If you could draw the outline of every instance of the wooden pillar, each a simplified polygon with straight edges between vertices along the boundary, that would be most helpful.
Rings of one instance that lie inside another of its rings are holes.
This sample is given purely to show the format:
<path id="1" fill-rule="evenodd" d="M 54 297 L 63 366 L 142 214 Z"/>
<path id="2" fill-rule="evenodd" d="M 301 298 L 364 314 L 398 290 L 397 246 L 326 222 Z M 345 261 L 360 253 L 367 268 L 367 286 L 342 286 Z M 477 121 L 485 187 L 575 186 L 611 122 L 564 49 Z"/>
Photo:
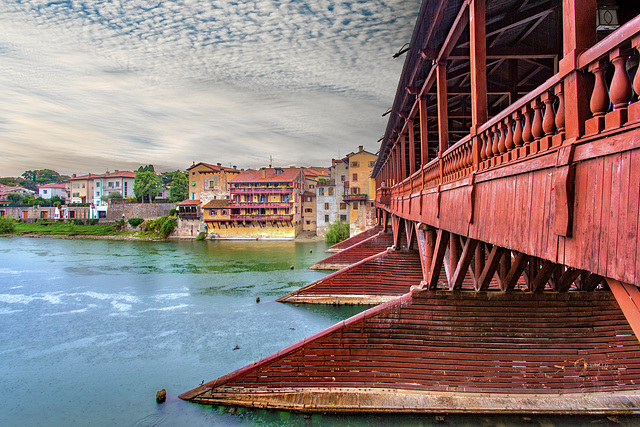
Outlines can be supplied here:
<path id="1" fill-rule="evenodd" d="M 560 73 L 566 75 L 564 82 L 564 98 L 566 143 L 570 143 L 584 134 L 584 123 L 590 116 L 589 106 L 590 90 L 591 85 L 588 76 L 576 70 L 578 54 L 596 44 L 595 20 L 596 16 L 596 0 L 563 0 L 563 50 L 564 56 L 560 62 Z"/>
<path id="2" fill-rule="evenodd" d="M 414 123 L 413 119 L 408 121 L 408 125 L 409 133 L 408 131 L 409 154 L 409 172 L 411 176 L 416 170 L 415 146 L 414 127 Z"/>
<path id="3" fill-rule="evenodd" d="M 470 42 L 470 73 L 471 91 L 472 125 L 476 129 L 487 121 L 487 93 L 486 70 L 486 25 L 485 21 L 486 9 L 486 0 L 471 0 L 469 5 L 470 9 L 469 16 Z"/>
<path id="4" fill-rule="evenodd" d="M 438 113 L 439 150 L 438 157 L 442 158 L 443 154 L 449 147 L 448 122 L 447 88 L 446 67 L 446 62 L 440 62 L 436 65 L 437 77 L 437 91 Z"/>
<path id="5" fill-rule="evenodd" d="M 407 169 L 406 148 L 406 136 L 403 132 L 400 136 L 400 145 L 399 143 L 401 153 L 400 154 L 401 170 L 400 168 L 401 173 L 400 180 L 403 181 L 407 176 L 407 172 L 406 174 Z"/>
<path id="6" fill-rule="evenodd" d="M 420 131 L 421 153 L 421 165 L 425 165 L 429 162 L 428 153 L 429 146 L 428 144 L 427 107 L 426 95 L 419 98 L 419 117 Z"/>

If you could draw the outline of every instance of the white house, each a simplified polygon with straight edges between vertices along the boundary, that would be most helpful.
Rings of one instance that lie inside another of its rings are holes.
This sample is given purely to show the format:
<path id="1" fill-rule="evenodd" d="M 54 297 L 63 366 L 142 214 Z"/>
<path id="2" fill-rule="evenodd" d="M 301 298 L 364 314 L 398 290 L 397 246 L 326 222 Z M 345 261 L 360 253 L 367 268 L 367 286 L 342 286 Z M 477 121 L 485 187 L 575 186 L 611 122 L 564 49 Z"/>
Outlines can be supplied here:
<path id="1" fill-rule="evenodd" d="M 55 196 L 57 196 L 64 200 L 66 199 L 66 185 L 63 183 L 52 183 L 50 184 L 45 184 L 38 187 L 38 193 L 40 198 L 46 199 L 50 199 Z"/>
<path id="2" fill-rule="evenodd" d="M 133 191 L 136 173 L 128 171 L 116 171 L 112 173 L 108 172 L 102 175 L 96 175 L 94 179 L 94 195 L 93 199 L 96 206 L 105 206 L 109 203 L 100 199 L 104 195 L 108 195 L 112 193 L 120 193 L 123 198 L 130 197 L 134 195 Z"/>

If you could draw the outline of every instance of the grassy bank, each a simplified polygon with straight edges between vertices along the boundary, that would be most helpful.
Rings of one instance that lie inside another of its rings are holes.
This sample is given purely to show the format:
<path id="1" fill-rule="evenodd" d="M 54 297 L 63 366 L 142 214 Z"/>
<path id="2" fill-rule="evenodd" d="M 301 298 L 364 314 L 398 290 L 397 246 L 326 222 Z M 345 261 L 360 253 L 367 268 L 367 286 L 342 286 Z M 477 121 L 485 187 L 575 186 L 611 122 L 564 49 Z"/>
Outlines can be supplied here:
<path id="1" fill-rule="evenodd" d="M 27 223 L 15 222 L 15 234 L 20 235 L 55 235 L 78 236 L 96 236 L 125 235 L 131 233 L 123 232 L 117 232 L 112 224 L 82 225 L 72 223 L 60 222 L 50 222 Z"/>

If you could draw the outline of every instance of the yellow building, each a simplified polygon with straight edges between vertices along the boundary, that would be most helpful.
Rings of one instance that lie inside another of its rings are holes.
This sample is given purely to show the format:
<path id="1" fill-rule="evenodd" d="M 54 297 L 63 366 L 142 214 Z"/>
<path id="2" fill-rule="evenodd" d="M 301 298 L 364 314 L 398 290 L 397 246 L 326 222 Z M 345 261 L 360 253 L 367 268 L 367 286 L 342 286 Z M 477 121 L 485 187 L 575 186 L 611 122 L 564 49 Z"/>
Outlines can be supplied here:
<path id="1" fill-rule="evenodd" d="M 67 195 L 66 200 L 70 203 L 92 203 L 94 195 L 94 178 L 102 176 L 89 173 L 88 175 L 78 176 L 75 174 L 65 182 L 66 188 L 65 188 Z"/>
<path id="2" fill-rule="evenodd" d="M 350 225 L 350 232 L 352 236 L 361 232 L 375 225 L 375 209 L 374 205 L 375 193 L 375 182 L 371 177 L 371 173 L 377 159 L 376 155 L 365 150 L 363 146 L 359 146 L 359 150 L 346 156 L 348 164 L 348 188 L 345 184 L 345 193 L 342 199 L 350 205 L 349 213 Z"/>
<path id="3" fill-rule="evenodd" d="M 248 171 L 241 173 L 229 181 L 230 187 L 230 198 L 228 206 L 213 200 L 203 206 L 208 233 L 220 238 L 270 238 L 293 239 L 302 229 L 302 217 L 301 196 L 304 180 L 304 176 L 300 168 L 263 168 L 256 171 Z"/>
<path id="4" fill-rule="evenodd" d="M 242 172 L 235 167 L 231 168 L 223 167 L 220 162 L 216 165 L 200 162 L 187 169 L 189 180 L 189 190 L 188 192 L 190 200 L 200 200 L 203 205 L 207 203 L 211 200 L 220 200 L 229 199 L 229 191 L 228 182 L 234 177 Z"/>

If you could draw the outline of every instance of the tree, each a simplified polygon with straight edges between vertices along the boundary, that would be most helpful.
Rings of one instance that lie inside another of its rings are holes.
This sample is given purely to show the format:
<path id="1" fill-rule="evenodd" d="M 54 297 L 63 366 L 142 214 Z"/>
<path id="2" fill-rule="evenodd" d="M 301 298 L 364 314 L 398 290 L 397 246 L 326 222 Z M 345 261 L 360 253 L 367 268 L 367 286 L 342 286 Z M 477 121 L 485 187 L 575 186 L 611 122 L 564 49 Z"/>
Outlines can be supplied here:
<path id="1" fill-rule="evenodd" d="M 159 192 L 161 184 L 160 178 L 152 171 L 142 171 L 136 173 L 134 185 L 134 195 L 143 202 L 146 195 L 147 196 L 150 204 L 153 200 L 153 199 Z"/>
<path id="2" fill-rule="evenodd" d="M 138 172 L 151 172 L 155 173 L 155 170 L 153 165 L 149 165 L 145 166 L 140 166 L 137 171 Z"/>
<path id="3" fill-rule="evenodd" d="M 173 173 L 173 180 L 171 181 L 170 192 L 170 198 L 171 202 L 180 202 L 188 198 L 188 182 L 187 175 L 181 172 L 177 171 Z"/>
<path id="4" fill-rule="evenodd" d="M 9 193 L 6 198 L 9 202 L 11 204 L 21 204 L 24 198 L 24 196 L 18 193 Z"/>
<path id="5" fill-rule="evenodd" d="M 350 226 L 348 222 L 336 221 L 328 226 L 327 232 L 325 236 L 325 241 L 329 243 L 337 243 L 342 241 L 348 238 L 350 234 Z"/>

